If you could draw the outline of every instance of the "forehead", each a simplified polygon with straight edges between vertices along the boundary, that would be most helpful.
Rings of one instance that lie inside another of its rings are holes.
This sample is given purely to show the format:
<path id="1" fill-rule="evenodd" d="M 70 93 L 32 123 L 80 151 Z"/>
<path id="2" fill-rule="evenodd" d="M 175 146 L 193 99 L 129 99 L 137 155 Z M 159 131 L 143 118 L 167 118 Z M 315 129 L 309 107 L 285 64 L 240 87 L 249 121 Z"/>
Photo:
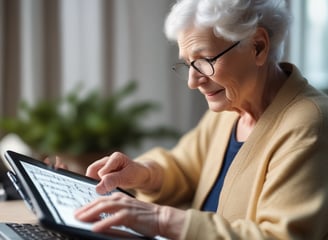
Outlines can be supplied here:
<path id="1" fill-rule="evenodd" d="M 214 35 L 213 30 L 212 28 L 201 28 L 191 27 L 179 33 L 177 41 L 179 49 L 179 54 L 180 58 L 186 58 L 186 56 L 190 56 L 199 54 L 202 52 L 208 52 L 212 51 L 217 48 L 224 43 L 224 40 Z"/>

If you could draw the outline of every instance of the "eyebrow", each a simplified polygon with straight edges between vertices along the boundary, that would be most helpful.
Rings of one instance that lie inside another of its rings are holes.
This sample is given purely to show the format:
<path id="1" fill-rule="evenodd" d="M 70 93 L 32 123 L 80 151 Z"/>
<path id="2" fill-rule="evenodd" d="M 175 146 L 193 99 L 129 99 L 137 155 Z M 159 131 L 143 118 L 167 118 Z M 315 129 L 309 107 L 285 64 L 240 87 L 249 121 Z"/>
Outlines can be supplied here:
<path id="1" fill-rule="evenodd" d="M 191 50 L 191 54 L 190 56 L 198 55 L 205 50 L 207 50 L 206 47 L 198 47 L 196 48 L 195 48 Z M 179 51 L 179 59 L 185 61 L 185 62 L 189 62 L 190 61 L 186 61 L 180 53 Z"/>

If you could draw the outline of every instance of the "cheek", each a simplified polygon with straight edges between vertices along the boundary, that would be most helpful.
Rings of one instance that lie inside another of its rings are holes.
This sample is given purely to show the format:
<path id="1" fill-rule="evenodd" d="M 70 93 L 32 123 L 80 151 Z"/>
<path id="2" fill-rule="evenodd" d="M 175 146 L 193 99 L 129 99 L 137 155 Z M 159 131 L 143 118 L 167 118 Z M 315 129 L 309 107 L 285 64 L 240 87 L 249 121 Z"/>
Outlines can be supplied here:
<path id="1" fill-rule="evenodd" d="M 237 101 L 243 95 L 243 91 L 245 91 L 248 87 L 249 82 L 250 78 L 254 75 L 254 65 L 250 59 L 245 59 L 245 56 L 236 59 L 223 62 L 217 62 L 215 70 L 215 74 L 213 77 L 213 81 L 225 88 L 226 92 L 226 96 L 228 100 L 233 102 Z"/>
<path id="2" fill-rule="evenodd" d="M 230 87 L 232 88 L 227 87 L 229 88 L 226 88 L 226 96 L 229 101 L 232 102 L 236 101 L 238 95 L 238 91 L 237 93 L 236 88 Z"/>
<path id="3" fill-rule="evenodd" d="M 224 69 L 226 70 L 217 71 L 217 75 L 216 73 L 213 77 L 213 81 L 224 88 L 225 88 L 225 94 L 227 98 L 229 101 L 233 101 L 237 99 L 241 87 L 238 80 L 239 80 L 237 74 L 236 76 L 235 71 L 231 71 L 228 69 Z"/>

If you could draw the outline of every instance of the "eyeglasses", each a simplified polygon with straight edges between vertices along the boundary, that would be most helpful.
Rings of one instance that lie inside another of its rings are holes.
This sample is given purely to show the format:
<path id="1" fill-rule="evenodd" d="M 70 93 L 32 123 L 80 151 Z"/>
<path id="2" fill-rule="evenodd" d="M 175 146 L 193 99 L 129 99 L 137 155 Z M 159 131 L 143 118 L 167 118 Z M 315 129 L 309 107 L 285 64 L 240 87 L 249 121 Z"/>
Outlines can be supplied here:
<path id="1" fill-rule="evenodd" d="M 197 59 L 191 62 L 190 65 L 186 63 L 180 62 L 182 63 L 177 63 L 172 66 L 172 70 L 174 70 L 180 79 L 187 81 L 188 81 L 189 77 L 189 70 L 191 65 L 196 71 L 206 76 L 212 76 L 214 73 L 214 69 L 213 65 L 218 58 L 222 56 L 226 53 L 228 52 L 240 43 L 240 41 L 238 41 L 220 53 L 216 56 L 212 58 L 206 59 L 208 58 L 203 58 Z"/>

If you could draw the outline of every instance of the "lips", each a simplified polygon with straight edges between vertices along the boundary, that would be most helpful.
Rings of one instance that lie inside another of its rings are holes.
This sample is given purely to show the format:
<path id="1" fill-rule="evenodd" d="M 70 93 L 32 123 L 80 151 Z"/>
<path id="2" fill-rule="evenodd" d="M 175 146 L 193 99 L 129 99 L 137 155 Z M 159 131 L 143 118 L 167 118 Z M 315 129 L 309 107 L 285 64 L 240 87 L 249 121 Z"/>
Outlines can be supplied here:
<path id="1" fill-rule="evenodd" d="M 223 91 L 224 91 L 224 89 L 220 89 L 216 91 L 207 92 L 203 92 L 204 95 L 210 97 L 215 95 Z"/>

